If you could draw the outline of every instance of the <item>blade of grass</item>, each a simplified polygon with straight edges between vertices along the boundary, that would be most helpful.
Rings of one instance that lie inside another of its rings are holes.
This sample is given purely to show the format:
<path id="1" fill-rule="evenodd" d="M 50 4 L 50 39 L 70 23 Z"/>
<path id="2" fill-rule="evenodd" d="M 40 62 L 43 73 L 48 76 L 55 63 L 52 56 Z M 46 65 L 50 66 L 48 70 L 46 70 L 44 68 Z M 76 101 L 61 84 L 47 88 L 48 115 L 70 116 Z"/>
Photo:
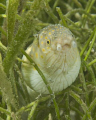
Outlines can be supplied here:
<path id="1" fill-rule="evenodd" d="M 11 114 L 11 107 L 8 103 L 7 106 L 8 112 L 9 110 Z M 7 115 L 7 120 L 11 120 L 11 116 L 9 115 Z"/>
<path id="2" fill-rule="evenodd" d="M 88 62 L 88 66 L 90 66 L 94 64 L 95 62 L 96 64 L 96 59 L 95 59 L 89 63 Z"/>
<path id="3" fill-rule="evenodd" d="M 96 36 L 96 31 L 95 29 L 94 38 L 93 36 L 92 42 L 86 55 L 84 59 L 85 62 L 90 54 L 92 48 L 95 42 Z"/>
<path id="4" fill-rule="evenodd" d="M 19 0 L 14 0 L 16 1 L 12 0 L 10 0 L 8 1 L 7 10 L 7 25 L 8 23 L 7 29 L 8 35 L 7 33 L 8 36 L 7 37 L 9 46 L 11 42 L 13 38 L 13 36 L 14 30 L 16 17 L 17 9 L 19 4 Z"/>
<path id="5" fill-rule="evenodd" d="M 96 105 L 96 97 L 91 103 L 87 111 L 85 112 L 87 113 L 83 116 L 82 120 L 86 120 L 86 116 L 87 114 L 88 120 L 92 120 L 92 118 L 90 114 L 91 114 L 92 110 Z"/>
<path id="6" fill-rule="evenodd" d="M 4 100 L 7 104 L 12 105 L 12 106 L 16 111 L 17 107 L 17 100 L 16 100 L 14 95 L 13 92 L 12 86 L 9 80 L 3 70 L 3 68 L 1 64 L 0 65 L 0 87 L 2 92 L 2 96 Z"/>
<path id="7" fill-rule="evenodd" d="M 22 20 L 21 19 L 22 23 L 21 26 L 20 26 L 16 35 L 10 46 L 9 48 L 8 46 L 8 50 L 5 58 L 3 62 L 4 71 L 5 71 L 8 76 L 9 74 L 9 72 L 12 67 L 13 67 L 13 63 L 15 62 L 16 56 L 19 52 L 22 47 L 27 40 L 28 37 L 30 33 L 34 32 L 36 24 L 37 24 L 36 19 L 35 21 L 33 17 L 37 14 L 40 9 L 39 10 L 40 6 L 40 5 L 42 1 L 42 0 L 38 0 L 40 1 L 40 3 L 38 7 L 36 5 L 37 9 L 34 8 L 34 9 L 27 12 Z M 35 0 L 33 6 L 35 6 L 35 2 L 37 2 L 37 0 Z M 34 10 L 35 12 L 32 11 Z"/>
<path id="8" fill-rule="evenodd" d="M 32 116 L 33 116 L 35 111 L 36 111 L 36 108 L 39 103 L 39 101 L 36 101 L 31 110 L 28 116 L 28 120 L 31 120 Z"/>
<path id="9" fill-rule="evenodd" d="M 82 7 L 81 3 L 77 0 L 73 0 L 74 2 L 77 6 L 78 7 L 82 8 Z"/>
<path id="10" fill-rule="evenodd" d="M 79 110 L 78 109 L 78 108 L 71 106 L 72 111 L 73 110 L 81 116 L 83 116 L 83 113 Z"/>
<path id="11" fill-rule="evenodd" d="M 3 8 L 5 11 L 6 7 L 4 4 L 0 3 L 0 8 Z"/>
<path id="12" fill-rule="evenodd" d="M 0 17 L 6 18 L 6 15 L 4 14 L 0 14 Z"/>
<path id="13" fill-rule="evenodd" d="M 93 120 L 91 116 L 91 113 L 88 111 L 85 112 L 87 113 L 83 116 L 82 120 Z"/>
<path id="14" fill-rule="evenodd" d="M 82 61 L 82 65 L 83 63 L 86 67 L 88 71 L 88 73 L 89 73 L 91 78 L 94 85 L 96 85 L 96 80 L 95 73 L 93 71 L 92 67 L 87 65 L 87 62 L 83 60 Z"/>
<path id="15" fill-rule="evenodd" d="M 22 52 L 26 57 L 33 65 L 40 75 L 43 80 L 43 81 L 45 84 L 53 100 L 54 105 L 56 112 L 56 113 L 58 120 L 60 120 L 60 115 L 58 105 L 55 99 L 55 95 L 52 91 L 45 77 L 42 72 L 39 68 L 31 58 L 23 49 L 21 50 Z"/>
<path id="16" fill-rule="evenodd" d="M 80 99 L 80 96 L 74 92 L 72 91 L 69 92 L 69 93 L 71 97 L 73 97 L 80 105 L 84 112 L 85 113 L 86 113 L 87 107 L 87 105 L 82 101 L 84 100 Z"/>
<path id="17" fill-rule="evenodd" d="M 89 0 L 87 3 L 85 10 L 88 14 L 91 10 L 95 1 L 96 0 Z M 82 20 L 83 18 L 82 23 L 83 28 L 85 25 L 87 16 L 86 15 L 82 15 Z"/>
<path id="18" fill-rule="evenodd" d="M 54 3 L 53 8 L 53 12 L 54 12 L 60 1 L 61 0 L 56 0 Z"/>
<path id="19" fill-rule="evenodd" d="M 55 22 L 53 23 L 58 23 L 59 21 L 57 17 L 57 16 L 54 15 L 53 12 L 48 3 L 47 0 L 45 0 L 44 3 L 44 8 L 47 13 L 50 17 L 51 18 L 53 18 L 51 19 Z"/>
<path id="20" fill-rule="evenodd" d="M 81 65 L 80 72 L 80 79 L 82 83 L 84 91 L 85 91 L 86 104 L 89 105 L 89 99 L 87 91 L 88 91 L 87 88 L 87 87 L 84 74 L 83 71 L 82 67 Z"/>
<path id="21" fill-rule="evenodd" d="M 36 101 L 34 101 L 30 103 L 26 106 L 21 107 L 16 113 L 16 115 L 20 114 L 25 111 L 29 108 L 30 108 L 34 105 Z M 49 96 L 45 97 L 43 97 L 37 100 L 39 100 L 39 104 L 41 102 L 43 102 L 49 99 L 51 97 Z"/>
<path id="22" fill-rule="evenodd" d="M 96 105 L 96 97 L 91 103 L 88 110 L 89 110 L 90 113 L 92 110 Z"/>
<path id="23" fill-rule="evenodd" d="M 58 7 L 56 7 L 56 11 L 57 11 L 59 15 L 61 20 L 62 20 L 63 25 L 68 28 L 68 26 L 65 20 L 62 12 L 60 8 Z"/>
<path id="24" fill-rule="evenodd" d="M 7 35 L 7 33 L 3 30 L 1 26 L 0 25 L 0 30 L 6 37 Z"/>
<path id="25" fill-rule="evenodd" d="M 1 107 L 0 106 L 0 110 L 3 114 L 4 113 L 8 115 L 11 116 L 11 113 L 5 109 Z"/>
<path id="26" fill-rule="evenodd" d="M 90 19 L 91 19 L 91 21 L 95 22 L 95 19 L 93 19 L 92 15 L 88 13 L 84 10 L 80 8 L 76 9 L 74 9 L 65 14 L 65 16 L 69 18 L 73 15 L 77 13 L 81 13 L 85 15 Z"/>
<path id="27" fill-rule="evenodd" d="M 80 54 L 81 58 L 84 53 L 89 44 L 93 37 L 96 31 L 96 26 L 88 40 L 87 41 Z"/>

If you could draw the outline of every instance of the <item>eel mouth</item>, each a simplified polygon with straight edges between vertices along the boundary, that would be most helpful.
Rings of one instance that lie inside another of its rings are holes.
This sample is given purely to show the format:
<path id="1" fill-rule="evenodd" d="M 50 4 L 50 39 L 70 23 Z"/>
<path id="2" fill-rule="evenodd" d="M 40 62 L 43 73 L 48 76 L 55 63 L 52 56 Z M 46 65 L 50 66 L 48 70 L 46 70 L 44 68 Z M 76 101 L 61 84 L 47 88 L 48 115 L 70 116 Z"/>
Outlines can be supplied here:
<path id="1" fill-rule="evenodd" d="M 66 43 L 67 44 L 63 45 L 62 50 L 63 48 L 63 50 L 67 48 L 71 48 L 71 45 Z"/>

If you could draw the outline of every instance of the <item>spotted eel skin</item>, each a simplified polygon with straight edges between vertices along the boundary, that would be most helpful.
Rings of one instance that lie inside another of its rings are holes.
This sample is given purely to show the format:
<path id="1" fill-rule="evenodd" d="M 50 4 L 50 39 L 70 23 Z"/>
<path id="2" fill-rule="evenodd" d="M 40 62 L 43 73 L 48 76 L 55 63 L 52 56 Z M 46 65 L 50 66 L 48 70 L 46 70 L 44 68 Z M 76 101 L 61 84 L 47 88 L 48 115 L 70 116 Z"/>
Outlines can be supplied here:
<path id="1" fill-rule="evenodd" d="M 54 24 L 56 25 L 49 25 L 49 26 L 42 29 L 39 33 L 36 40 L 28 47 L 26 51 L 29 55 L 35 62 L 43 73 L 51 88 L 54 93 L 61 91 L 69 86 L 75 81 L 77 76 L 78 76 L 79 71 L 81 62 L 79 53 L 77 48 L 77 44 L 76 43 L 75 38 L 69 29 L 59 24 Z M 41 77 L 38 73 L 36 69 L 30 64 L 24 63 L 22 63 L 22 73 L 25 81 L 28 87 L 40 93 L 47 94 L 49 93 L 46 86 Z M 22 59 L 27 62 L 29 62 L 25 56 L 24 57 L 24 54 Z"/>

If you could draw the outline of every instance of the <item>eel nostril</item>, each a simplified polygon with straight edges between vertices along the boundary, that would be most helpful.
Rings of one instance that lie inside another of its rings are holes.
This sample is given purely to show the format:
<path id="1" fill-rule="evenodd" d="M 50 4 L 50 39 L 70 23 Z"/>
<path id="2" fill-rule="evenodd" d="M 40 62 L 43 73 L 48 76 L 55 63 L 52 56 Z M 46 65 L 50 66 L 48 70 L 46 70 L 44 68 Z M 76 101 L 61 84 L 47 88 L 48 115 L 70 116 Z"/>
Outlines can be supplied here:
<path id="1" fill-rule="evenodd" d="M 57 51 L 61 51 L 62 49 L 62 48 L 61 44 L 57 44 Z"/>

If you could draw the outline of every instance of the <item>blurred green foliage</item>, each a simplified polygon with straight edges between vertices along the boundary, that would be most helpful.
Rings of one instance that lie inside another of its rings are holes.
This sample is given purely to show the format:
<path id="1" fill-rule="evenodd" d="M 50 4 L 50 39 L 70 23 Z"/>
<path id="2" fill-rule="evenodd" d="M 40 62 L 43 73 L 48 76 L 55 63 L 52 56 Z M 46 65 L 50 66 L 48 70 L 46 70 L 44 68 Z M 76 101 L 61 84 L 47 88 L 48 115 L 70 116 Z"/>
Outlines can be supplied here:
<path id="1" fill-rule="evenodd" d="M 5 11 L 1 6 L 0 8 L 0 14 L 4 14 L 5 12 Z M 1 3 L 5 5 L 6 4 L 6 0 L 0 0 L 0 4 Z M 1 26 L 3 22 L 3 18 L 1 16 L 0 18 L 0 26 Z"/>

